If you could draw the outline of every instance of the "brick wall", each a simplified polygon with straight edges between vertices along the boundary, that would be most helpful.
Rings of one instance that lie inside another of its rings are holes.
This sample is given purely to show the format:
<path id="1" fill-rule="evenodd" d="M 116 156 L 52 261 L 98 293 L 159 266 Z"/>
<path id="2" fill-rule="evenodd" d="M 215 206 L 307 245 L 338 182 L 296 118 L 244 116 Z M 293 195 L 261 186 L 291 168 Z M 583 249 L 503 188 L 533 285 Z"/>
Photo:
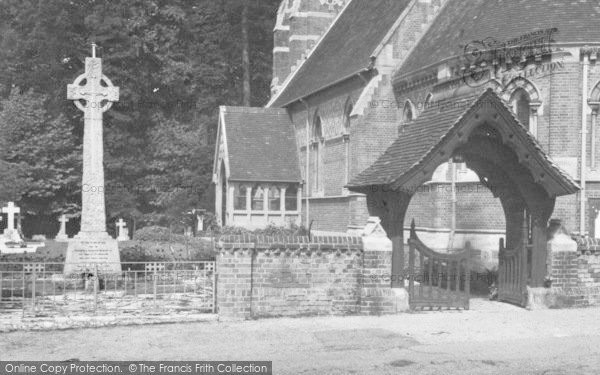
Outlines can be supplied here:
<path id="1" fill-rule="evenodd" d="M 310 219 L 312 222 L 312 231 L 338 232 L 345 233 L 348 229 L 349 222 L 348 220 L 350 215 L 349 210 L 349 198 L 345 197 L 338 198 L 328 198 L 310 199 Z M 366 220 L 361 223 L 364 225 Z"/>
<path id="2" fill-rule="evenodd" d="M 494 197 L 489 189 L 478 183 L 461 183 L 456 185 L 456 196 L 457 200 L 456 211 L 456 224 L 458 230 L 505 230 L 505 215 L 500 200 Z M 418 227 L 447 229 L 451 228 L 452 200 L 451 185 L 447 183 L 433 183 L 422 186 L 412 199 L 406 214 L 405 226 L 410 224 L 411 220 L 414 218 Z"/>
<path id="3" fill-rule="evenodd" d="M 319 315 L 380 314 L 396 312 L 389 278 L 384 277 L 391 271 L 391 247 L 382 251 L 364 250 L 362 238 L 356 237 L 314 237 L 311 242 L 305 237 L 283 238 L 251 236 L 242 237 L 231 236 L 221 239 L 218 245 L 217 267 L 218 273 L 217 304 L 220 317 L 243 319 L 266 317 Z"/>
<path id="4" fill-rule="evenodd" d="M 551 256 L 551 266 L 552 292 L 558 296 L 557 307 L 582 307 L 596 305 L 600 305 L 600 253 L 590 254 L 583 254 L 578 251 L 576 252 L 554 252 Z"/>

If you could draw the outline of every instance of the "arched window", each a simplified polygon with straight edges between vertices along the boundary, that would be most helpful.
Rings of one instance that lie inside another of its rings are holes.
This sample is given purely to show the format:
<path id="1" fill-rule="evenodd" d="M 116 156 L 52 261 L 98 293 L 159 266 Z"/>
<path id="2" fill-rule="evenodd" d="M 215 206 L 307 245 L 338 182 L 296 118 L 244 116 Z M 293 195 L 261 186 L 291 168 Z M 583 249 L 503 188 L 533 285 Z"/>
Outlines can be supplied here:
<path id="1" fill-rule="evenodd" d="M 289 186 L 286 191 L 285 200 L 285 210 L 288 211 L 297 211 L 298 207 L 297 202 L 298 202 L 297 197 L 298 191 L 297 187 L 293 186 Z"/>
<path id="2" fill-rule="evenodd" d="M 320 142 L 320 141 L 322 137 L 322 126 L 321 117 L 317 115 L 315 118 L 313 129 L 313 139 L 316 141 Z"/>
<path id="3" fill-rule="evenodd" d="M 263 211 L 264 209 L 264 191 L 262 187 L 260 186 L 256 186 L 252 188 L 251 201 L 251 207 L 252 211 Z"/>
<path id="4" fill-rule="evenodd" d="M 433 94 L 431 93 L 429 93 L 426 98 L 424 103 L 424 107 L 423 110 L 427 110 L 431 105 L 433 98 Z"/>
<path id="5" fill-rule="evenodd" d="M 323 171 L 323 149 L 324 143 L 321 118 L 318 114 L 315 118 L 313 128 L 313 141 L 314 139 L 313 148 L 313 191 L 316 193 L 321 192 L 323 187 L 322 177 Z"/>
<path id="6" fill-rule="evenodd" d="M 409 124 L 415 119 L 415 115 L 416 115 L 414 106 L 413 105 L 410 100 L 407 100 L 404 105 L 402 109 L 402 116 L 400 124 L 398 128 L 398 133 L 400 134 L 404 133 Z"/>
<path id="7" fill-rule="evenodd" d="M 530 107 L 531 99 L 529 95 L 526 90 L 521 88 L 516 90 L 513 94 L 510 102 L 514 112 L 516 116 L 523 126 L 525 126 L 529 131 L 530 127 L 531 105 Z"/>
<path id="8" fill-rule="evenodd" d="M 414 119 L 414 111 L 413 106 L 411 102 L 407 100 L 405 103 L 403 110 L 403 114 L 402 119 L 403 124 L 406 124 L 413 121 Z"/>
<path id="9" fill-rule="evenodd" d="M 280 211 L 281 207 L 281 203 L 280 192 L 279 188 L 273 186 L 269 188 L 268 199 L 269 202 L 268 207 L 269 211 Z"/>

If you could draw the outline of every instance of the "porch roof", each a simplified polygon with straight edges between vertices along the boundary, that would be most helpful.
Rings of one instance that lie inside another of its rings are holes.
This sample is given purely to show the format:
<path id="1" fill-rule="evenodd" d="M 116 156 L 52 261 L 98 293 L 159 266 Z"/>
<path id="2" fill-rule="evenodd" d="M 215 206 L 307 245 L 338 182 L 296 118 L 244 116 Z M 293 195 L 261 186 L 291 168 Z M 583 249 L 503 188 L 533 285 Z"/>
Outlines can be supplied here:
<path id="1" fill-rule="evenodd" d="M 354 178 L 347 186 L 352 191 L 367 193 L 377 186 L 382 186 L 395 191 L 413 191 L 405 185 L 414 181 L 414 176 L 421 172 L 425 175 L 433 172 L 425 169 L 430 167 L 432 161 L 444 154 L 445 148 L 452 138 L 461 137 L 461 128 L 471 120 L 481 108 L 492 109 L 505 120 L 497 122 L 497 126 L 506 127 L 511 136 L 511 144 L 524 151 L 526 162 L 522 162 L 532 173 L 537 182 L 544 187 L 550 196 L 559 196 L 573 194 L 579 190 L 579 186 L 572 178 L 550 159 L 536 139 L 519 121 L 494 90 L 490 88 L 482 92 L 472 93 L 438 102 L 423 111 L 417 119 L 409 124 L 407 132 L 399 137 L 374 164 Z M 445 155 L 448 160 L 452 155 Z"/>

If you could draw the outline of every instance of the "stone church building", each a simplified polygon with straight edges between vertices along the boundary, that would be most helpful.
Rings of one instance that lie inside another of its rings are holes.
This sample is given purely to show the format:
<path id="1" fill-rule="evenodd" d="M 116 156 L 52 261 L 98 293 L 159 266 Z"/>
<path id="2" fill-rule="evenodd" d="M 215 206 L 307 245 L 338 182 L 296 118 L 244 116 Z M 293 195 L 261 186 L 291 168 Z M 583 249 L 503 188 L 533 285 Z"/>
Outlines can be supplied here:
<path id="1" fill-rule="evenodd" d="M 600 27 L 600 5 L 597 1 L 497 0 L 286 0 L 281 3 L 274 31 L 272 98 L 265 108 L 221 107 L 213 180 L 217 190 L 215 208 L 220 224 L 256 228 L 272 225 L 303 224 L 316 233 L 359 233 L 374 211 L 366 197 L 387 186 L 411 193 L 404 217 L 392 225 L 408 231 L 413 218 L 421 238 L 434 249 L 463 248 L 467 242 L 479 249 L 497 249 L 499 239 L 506 236 L 510 211 L 499 187 L 511 174 L 493 174 L 498 168 L 470 160 L 459 131 L 455 151 L 445 154 L 435 143 L 456 136 L 451 131 L 483 103 L 493 102 L 505 107 L 523 129 L 521 144 L 528 144 L 518 156 L 518 164 L 530 167 L 535 182 L 556 181 L 556 192 L 546 192 L 557 199 L 543 216 L 528 212 L 528 220 L 559 218 L 568 230 L 600 237 L 600 159 L 597 117 L 600 106 Z M 482 126 L 469 136 L 500 140 L 504 133 Z M 439 162 L 435 168 L 416 168 L 437 152 Z M 505 141 L 515 143 L 512 132 Z M 420 179 L 409 176 L 421 172 Z"/>

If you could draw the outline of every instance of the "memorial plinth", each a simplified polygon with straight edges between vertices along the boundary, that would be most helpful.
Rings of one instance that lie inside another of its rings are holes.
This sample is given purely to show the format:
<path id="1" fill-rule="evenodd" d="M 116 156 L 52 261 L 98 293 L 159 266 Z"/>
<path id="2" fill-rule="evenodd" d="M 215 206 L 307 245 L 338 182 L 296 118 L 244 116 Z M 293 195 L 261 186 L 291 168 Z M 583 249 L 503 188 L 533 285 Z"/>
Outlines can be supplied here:
<path id="1" fill-rule="evenodd" d="M 121 272 L 121 267 L 117 241 L 108 235 L 106 231 L 106 221 L 104 187 L 103 152 L 103 113 L 108 110 L 119 97 L 119 88 L 114 86 L 110 80 L 102 74 L 102 64 L 101 59 L 95 57 L 95 45 L 93 45 L 93 56 L 85 59 L 85 73 L 76 78 L 73 84 L 68 85 L 67 96 L 69 100 L 73 100 L 78 109 L 84 112 L 83 159 L 81 227 L 79 232 L 68 244 L 64 273 L 68 274 L 85 272 L 93 273 L 96 269 L 104 273 Z"/>

